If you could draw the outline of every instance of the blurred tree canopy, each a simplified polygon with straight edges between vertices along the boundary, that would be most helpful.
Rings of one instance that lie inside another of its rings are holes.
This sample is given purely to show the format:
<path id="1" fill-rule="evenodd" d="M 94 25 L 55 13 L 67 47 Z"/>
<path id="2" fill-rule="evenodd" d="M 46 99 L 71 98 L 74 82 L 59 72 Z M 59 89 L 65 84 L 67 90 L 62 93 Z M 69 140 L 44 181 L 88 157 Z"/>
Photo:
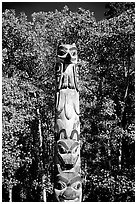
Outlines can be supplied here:
<path id="1" fill-rule="evenodd" d="M 105 15 L 107 19 L 112 18 L 116 16 L 118 16 L 124 12 L 130 9 L 131 9 L 131 10 L 135 8 L 135 3 L 133 2 L 108 2 L 110 3 L 106 3 L 105 9 L 106 7 L 106 12 L 103 14 Z"/>
<path id="2" fill-rule="evenodd" d="M 17 16 L 15 10 L 6 10 L 2 15 L 2 100 L 3 107 L 2 122 L 3 127 L 2 144 L 2 171 L 3 201 L 38 201 L 43 201 L 42 189 L 46 189 L 47 201 L 53 201 L 53 189 L 52 185 L 53 179 L 54 132 L 55 98 L 55 76 L 56 50 L 59 42 L 68 43 L 76 43 L 78 50 L 78 57 L 80 96 L 80 107 L 81 113 L 80 117 L 81 127 L 81 150 L 82 164 L 83 186 L 83 201 L 92 202 L 120 202 L 135 201 L 135 195 L 135 126 L 135 12 L 133 3 L 119 3 L 115 2 L 108 5 L 107 19 L 97 22 L 92 12 L 81 8 L 72 13 L 66 5 L 61 11 L 32 13 L 32 22 L 29 22 L 24 12 Z M 45 181 L 41 180 L 45 174 Z M 41 145 L 41 133 L 42 135 L 42 148 Z"/>

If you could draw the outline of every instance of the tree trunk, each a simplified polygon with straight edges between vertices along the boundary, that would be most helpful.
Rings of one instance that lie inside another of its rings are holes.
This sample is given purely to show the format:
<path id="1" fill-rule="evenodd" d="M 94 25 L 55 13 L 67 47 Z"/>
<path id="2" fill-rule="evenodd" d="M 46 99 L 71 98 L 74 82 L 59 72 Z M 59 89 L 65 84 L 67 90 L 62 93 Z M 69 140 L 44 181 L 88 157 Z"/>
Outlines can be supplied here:
<path id="1" fill-rule="evenodd" d="M 119 171 L 121 171 L 121 167 L 122 155 L 122 145 L 121 140 L 120 138 L 119 151 Z"/>
<path id="2" fill-rule="evenodd" d="M 120 136 L 119 149 L 119 170 L 120 172 L 122 168 L 121 164 L 122 160 L 122 140 L 124 128 L 126 127 L 126 122 L 124 120 L 125 110 L 127 98 L 129 89 L 129 72 L 131 64 L 130 56 L 130 52 L 127 57 L 127 66 L 126 68 L 126 64 L 124 60 L 123 59 L 123 63 L 125 74 L 126 87 L 125 91 L 124 98 L 121 111 L 121 124 L 120 126 L 122 130 L 122 132 Z"/>
<path id="3" fill-rule="evenodd" d="M 10 178 L 9 183 L 9 189 L 8 187 L 9 193 L 9 202 L 12 202 L 12 188 L 13 190 L 12 178 Z"/>
<path id="4" fill-rule="evenodd" d="M 9 202 L 12 202 L 12 186 L 10 186 L 9 189 Z"/>
<path id="5" fill-rule="evenodd" d="M 118 166 L 119 172 L 121 172 L 122 166 L 122 162 L 121 164 L 122 160 L 122 142 L 123 132 L 122 121 L 121 123 L 121 127 L 120 127 L 122 131 L 121 133 L 120 131 L 119 145 L 119 151 L 118 162 Z"/>
<path id="6" fill-rule="evenodd" d="M 109 162 L 108 160 L 109 167 L 110 172 L 111 170 L 111 153 L 110 140 L 110 135 L 108 138 L 108 158 Z"/>
<path id="7" fill-rule="evenodd" d="M 111 134 L 110 129 L 111 131 L 111 126 L 107 121 L 106 123 L 106 127 L 107 141 L 107 146 L 108 160 L 108 165 L 110 172 L 111 170 Z"/>
<path id="8" fill-rule="evenodd" d="M 81 176 L 80 161 L 81 163 L 80 156 L 80 132 L 79 109 L 79 102 L 78 79 L 78 67 L 76 66 L 77 62 L 77 49 L 75 44 L 70 45 L 59 45 L 57 53 L 58 55 L 56 67 L 56 106 L 55 129 L 55 168 L 54 172 L 55 178 L 54 185 L 55 197 L 56 201 L 61 202 L 69 201 L 72 202 L 81 202 L 82 196 L 82 187 Z"/>
<path id="9" fill-rule="evenodd" d="M 40 147 L 41 149 L 43 141 L 41 129 L 41 124 L 40 113 L 39 108 L 37 108 L 38 121 L 38 125 L 39 135 Z"/>
<path id="10" fill-rule="evenodd" d="M 42 178 L 43 192 L 43 201 L 46 202 L 47 202 L 46 192 L 45 181 L 45 174 L 43 174 Z"/>
<path id="11" fill-rule="evenodd" d="M 41 122 L 41 118 L 40 114 L 39 107 L 37 107 L 38 124 L 39 139 L 40 143 L 39 141 L 40 146 L 39 144 L 40 158 L 40 166 L 42 173 L 43 174 L 41 180 L 42 178 L 42 199 L 45 203 L 47 199 L 46 197 L 46 193 L 45 180 L 45 176 L 44 171 L 47 171 L 44 169 L 44 165 L 43 152 L 43 140 L 42 133 Z M 36 93 L 35 92 L 35 97 L 37 97 Z"/>

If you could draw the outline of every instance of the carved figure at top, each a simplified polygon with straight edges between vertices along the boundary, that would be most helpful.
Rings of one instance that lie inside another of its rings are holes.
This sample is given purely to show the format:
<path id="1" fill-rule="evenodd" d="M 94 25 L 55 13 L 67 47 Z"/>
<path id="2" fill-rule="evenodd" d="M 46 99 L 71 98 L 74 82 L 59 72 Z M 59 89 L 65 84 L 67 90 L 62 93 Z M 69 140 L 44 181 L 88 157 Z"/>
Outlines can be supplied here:
<path id="1" fill-rule="evenodd" d="M 61 44 L 58 46 L 57 55 L 56 72 L 56 76 L 57 88 L 58 90 L 63 89 L 69 88 L 72 89 L 77 89 L 78 91 L 78 67 L 76 66 L 77 62 L 77 49 L 75 44 L 73 43 L 72 45 L 66 44 Z"/>

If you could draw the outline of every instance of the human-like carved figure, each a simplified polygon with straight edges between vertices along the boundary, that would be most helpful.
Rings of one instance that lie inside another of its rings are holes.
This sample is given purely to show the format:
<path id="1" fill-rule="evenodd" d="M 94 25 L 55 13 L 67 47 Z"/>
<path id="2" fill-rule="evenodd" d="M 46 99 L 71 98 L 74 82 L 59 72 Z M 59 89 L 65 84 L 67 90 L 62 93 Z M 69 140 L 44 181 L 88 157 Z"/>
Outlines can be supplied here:
<path id="1" fill-rule="evenodd" d="M 77 171 L 73 170 L 69 171 L 62 171 L 59 165 L 58 166 L 59 174 L 57 175 L 55 185 L 55 194 L 57 201 L 62 202 L 81 202 L 82 192 L 82 180 L 80 175 Z"/>

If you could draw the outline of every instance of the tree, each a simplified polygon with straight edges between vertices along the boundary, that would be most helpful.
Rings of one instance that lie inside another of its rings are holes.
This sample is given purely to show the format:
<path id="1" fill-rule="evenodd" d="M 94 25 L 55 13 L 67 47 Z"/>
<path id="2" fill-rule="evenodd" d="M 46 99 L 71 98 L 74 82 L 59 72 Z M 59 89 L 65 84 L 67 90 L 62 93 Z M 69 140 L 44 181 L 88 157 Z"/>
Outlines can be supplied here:
<path id="1" fill-rule="evenodd" d="M 130 9 L 135 9 L 135 3 L 133 2 L 111 2 L 107 3 L 105 7 L 107 10 L 104 14 L 107 19 L 119 16 L 121 14 L 125 11 L 129 10 Z"/>
<path id="2" fill-rule="evenodd" d="M 32 112 L 27 113 L 30 102 L 23 92 L 21 86 L 19 87 L 19 83 L 18 78 L 13 77 L 15 78 L 3 78 L 3 132 L 3 140 L 2 138 L 3 144 L 2 146 L 3 150 L 3 166 L 2 164 L 3 172 L 3 179 L 4 185 L 6 184 L 9 189 L 9 200 L 12 201 L 12 187 L 18 183 L 19 182 L 16 177 L 16 173 L 17 169 L 24 165 L 28 166 L 32 163 L 30 148 L 26 152 L 25 150 L 25 146 L 27 145 L 19 142 L 21 140 L 24 142 L 25 137 L 27 139 L 26 143 L 27 143 L 30 138 L 29 137 L 30 131 L 29 126 L 29 122 L 34 116 L 35 115 L 30 113 Z"/>

